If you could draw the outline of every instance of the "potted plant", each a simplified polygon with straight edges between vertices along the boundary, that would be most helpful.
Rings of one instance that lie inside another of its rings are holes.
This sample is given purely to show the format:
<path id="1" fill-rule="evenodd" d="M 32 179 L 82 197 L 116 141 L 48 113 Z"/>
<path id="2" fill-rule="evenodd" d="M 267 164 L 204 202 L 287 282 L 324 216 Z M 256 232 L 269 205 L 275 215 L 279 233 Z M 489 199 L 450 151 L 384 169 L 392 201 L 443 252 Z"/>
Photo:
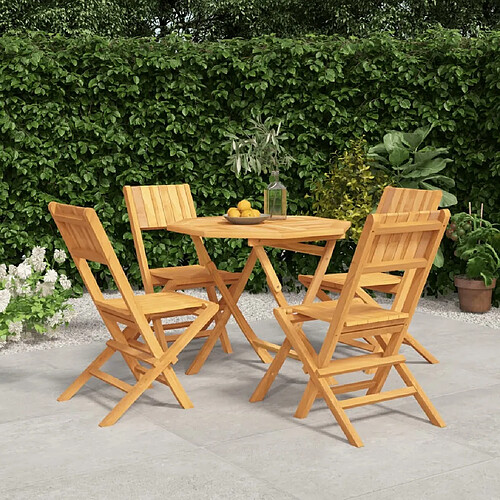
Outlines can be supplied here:
<path id="1" fill-rule="evenodd" d="M 280 168 L 289 166 L 293 159 L 279 142 L 287 137 L 281 133 L 281 121 L 275 130 L 273 126 L 273 119 L 269 117 L 263 121 L 259 115 L 255 120 L 251 120 L 252 126 L 251 130 L 242 138 L 229 133 L 227 143 L 230 147 L 230 152 L 227 163 L 238 177 L 241 173 L 254 172 L 258 174 L 271 172 L 271 182 L 264 192 L 264 212 L 276 218 L 286 218 L 286 202 L 287 192 L 285 187 L 279 180 L 279 172 Z"/>
<path id="2" fill-rule="evenodd" d="M 495 228 L 493 224 L 476 215 L 469 213 L 461 212 L 452 216 L 449 227 L 446 232 L 446 236 L 456 243 L 455 256 L 466 262 L 465 275 L 457 275 L 454 281 L 458 290 L 460 309 L 466 312 L 485 313 L 491 308 L 492 293 L 500 270 L 500 230 Z"/>

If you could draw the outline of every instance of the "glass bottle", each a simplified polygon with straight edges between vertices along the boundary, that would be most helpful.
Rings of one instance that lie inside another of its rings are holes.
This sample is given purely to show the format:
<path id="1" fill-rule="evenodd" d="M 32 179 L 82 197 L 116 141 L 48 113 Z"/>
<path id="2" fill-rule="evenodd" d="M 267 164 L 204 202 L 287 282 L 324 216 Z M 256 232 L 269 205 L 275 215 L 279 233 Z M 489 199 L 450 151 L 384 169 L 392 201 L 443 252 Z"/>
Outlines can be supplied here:
<path id="1" fill-rule="evenodd" d="M 264 191 L 264 213 L 268 214 L 275 219 L 286 219 L 287 199 L 287 191 L 284 185 L 279 180 L 279 171 L 271 171 L 271 182 Z"/>

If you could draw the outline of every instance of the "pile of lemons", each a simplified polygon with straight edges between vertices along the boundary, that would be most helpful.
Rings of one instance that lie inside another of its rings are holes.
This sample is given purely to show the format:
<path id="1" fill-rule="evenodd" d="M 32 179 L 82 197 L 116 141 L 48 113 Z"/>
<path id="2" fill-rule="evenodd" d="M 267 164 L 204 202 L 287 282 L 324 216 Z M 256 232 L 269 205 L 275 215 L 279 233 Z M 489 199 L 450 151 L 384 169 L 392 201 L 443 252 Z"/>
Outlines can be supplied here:
<path id="1" fill-rule="evenodd" d="M 251 204 L 248 200 L 243 200 L 238 203 L 237 207 L 231 207 L 226 214 L 230 217 L 258 217 L 261 215 L 258 209 L 252 209 Z"/>

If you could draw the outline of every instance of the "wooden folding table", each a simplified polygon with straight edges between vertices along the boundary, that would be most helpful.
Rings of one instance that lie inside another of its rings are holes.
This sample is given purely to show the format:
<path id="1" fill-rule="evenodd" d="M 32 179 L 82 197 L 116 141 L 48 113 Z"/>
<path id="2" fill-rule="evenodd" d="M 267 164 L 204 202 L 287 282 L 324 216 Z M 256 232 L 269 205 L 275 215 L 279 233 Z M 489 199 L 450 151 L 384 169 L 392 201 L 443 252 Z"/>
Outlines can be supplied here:
<path id="1" fill-rule="evenodd" d="M 217 217 L 201 217 L 194 219 L 187 219 L 168 225 L 168 230 L 191 236 L 197 250 L 200 265 L 205 266 L 213 277 L 222 297 L 220 304 L 224 306 L 223 311 L 218 323 L 220 331 L 232 314 L 250 344 L 263 362 L 268 363 L 273 359 L 268 351 L 278 352 L 281 346 L 260 339 L 252 329 L 238 307 L 237 302 L 258 259 L 266 275 L 268 286 L 280 308 L 288 305 L 283 293 L 281 284 L 264 247 L 270 247 L 308 254 L 317 255 L 320 259 L 315 273 L 307 292 L 303 304 L 313 302 L 326 272 L 337 240 L 343 238 L 350 226 L 350 222 L 309 216 L 290 216 L 285 219 L 270 219 L 258 225 L 238 225 L 230 223 L 222 216 Z M 249 245 L 252 249 L 242 272 L 240 280 L 229 289 L 221 278 L 203 243 L 203 238 L 230 238 L 247 239 Z M 186 373 L 190 374 L 197 373 L 203 364 L 217 340 L 218 334 L 208 338 L 198 355 Z M 311 241 L 325 241 L 325 246 L 311 245 Z M 296 357 L 292 350 L 291 356 Z"/>

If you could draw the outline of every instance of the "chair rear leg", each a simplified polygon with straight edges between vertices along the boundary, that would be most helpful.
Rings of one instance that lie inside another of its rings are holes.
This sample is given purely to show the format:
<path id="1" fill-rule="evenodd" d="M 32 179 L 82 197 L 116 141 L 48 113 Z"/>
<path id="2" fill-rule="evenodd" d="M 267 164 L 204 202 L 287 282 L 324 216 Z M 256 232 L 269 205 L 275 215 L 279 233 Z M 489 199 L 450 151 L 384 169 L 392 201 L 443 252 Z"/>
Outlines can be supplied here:
<path id="1" fill-rule="evenodd" d="M 152 368 L 139 378 L 136 384 L 131 389 L 99 424 L 100 427 L 110 426 L 116 423 L 119 419 L 160 374 L 165 369 L 161 365 Z"/>
<path id="2" fill-rule="evenodd" d="M 405 363 L 403 363 L 395 366 L 398 373 L 408 387 L 414 387 L 417 391 L 414 396 L 432 424 L 441 427 L 445 427 L 446 425 L 439 413 L 423 390 L 410 370 Z"/>
<path id="3" fill-rule="evenodd" d="M 314 383 L 310 380 L 309 380 L 300 402 L 298 406 L 294 415 L 297 418 L 306 418 L 318 394 L 318 391 Z"/>
<path id="4" fill-rule="evenodd" d="M 73 382 L 57 399 L 59 401 L 66 401 L 72 398 L 87 382 L 92 376 L 91 371 L 94 369 L 98 369 L 108 361 L 112 356 L 115 352 L 115 350 L 108 346 Z"/>
<path id="5" fill-rule="evenodd" d="M 410 334 L 407 331 L 404 341 L 404 343 L 412 347 L 416 351 L 428 362 L 432 364 L 436 364 L 439 363 L 439 360 L 419 342 Z"/>
<path id="6" fill-rule="evenodd" d="M 275 356 L 268 369 L 256 388 L 249 401 L 254 402 L 261 401 L 265 397 L 268 392 L 290 351 L 291 347 L 290 341 L 286 338 Z"/>
<path id="7" fill-rule="evenodd" d="M 180 382 L 172 367 L 169 366 L 162 372 L 165 377 L 174 396 L 182 408 L 187 409 L 193 408 L 194 406 Z"/>

